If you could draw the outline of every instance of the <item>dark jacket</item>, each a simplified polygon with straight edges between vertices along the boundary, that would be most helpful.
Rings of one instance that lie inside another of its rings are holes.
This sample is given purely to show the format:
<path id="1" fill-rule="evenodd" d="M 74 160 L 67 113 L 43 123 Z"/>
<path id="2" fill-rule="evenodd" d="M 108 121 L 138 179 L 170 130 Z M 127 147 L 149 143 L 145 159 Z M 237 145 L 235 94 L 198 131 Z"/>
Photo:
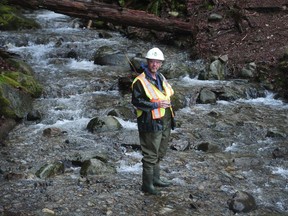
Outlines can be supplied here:
<path id="1" fill-rule="evenodd" d="M 162 120 L 158 119 L 154 120 L 152 117 L 152 113 L 151 111 L 156 108 L 157 108 L 157 104 L 152 102 L 150 102 L 150 100 L 146 95 L 145 91 L 140 81 L 138 80 L 133 84 L 132 91 L 132 104 L 138 109 L 142 110 L 143 112 L 141 116 L 137 118 L 138 131 L 143 132 L 152 132 L 161 131 L 163 128 Z M 157 86 L 156 81 L 152 78 L 146 75 L 146 79 L 154 85 Z M 161 81 L 161 85 L 163 82 L 163 77 L 162 75 L 158 75 Z M 162 88 L 163 90 L 163 85 Z"/>

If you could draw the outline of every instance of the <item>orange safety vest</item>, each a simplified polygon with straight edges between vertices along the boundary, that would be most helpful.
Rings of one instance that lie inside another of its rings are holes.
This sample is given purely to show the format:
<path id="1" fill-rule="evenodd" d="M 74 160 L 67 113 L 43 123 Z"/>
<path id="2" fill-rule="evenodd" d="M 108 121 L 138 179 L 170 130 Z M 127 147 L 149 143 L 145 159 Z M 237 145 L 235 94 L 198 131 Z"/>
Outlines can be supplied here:
<path id="1" fill-rule="evenodd" d="M 145 76 L 145 75 L 144 71 L 143 73 L 136 77 L 133 82 L 132 85 L 138 80 L 140 81 L 144 89 L 147 96 L 150 100 L 150 102 L 157 102 L 162 100 L 166 100 L 170 101 L 170 97 L 174 94 L 174 91 L 171 86 L 167 81 L 165 77 L 161 74 L 163 78 L 163 84 L 162 82 L 163 88 L 165 93 L 163 93 L 156 87 L 147 80 Z M 162 118 L 165 114 L 165 108 L 157 108 L 152 110 L 152 118 L 154 119 L 158 119 Z M 141 116 L 143 112 L 142 110 L 138 109 L 137 110 L 137 117 Z M 173 117 L 174 117 L 174 113 L 172 109 L 172 106 L 170 106 L 171 112 Z"/>

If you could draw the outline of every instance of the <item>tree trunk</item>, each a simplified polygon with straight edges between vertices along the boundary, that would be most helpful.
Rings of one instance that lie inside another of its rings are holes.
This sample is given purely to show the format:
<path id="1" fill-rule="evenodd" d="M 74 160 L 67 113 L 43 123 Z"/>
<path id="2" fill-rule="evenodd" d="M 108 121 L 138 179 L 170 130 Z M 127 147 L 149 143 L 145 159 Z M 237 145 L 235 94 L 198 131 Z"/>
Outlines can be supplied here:
<path id="1" fill-rule="evenodd" d="M 180 34 L 190 34 L 195 36 L 196 32 L 195 23 L 191 22 L 185 22 L 174 19 L 162 19 L 152 14 L 142 11 L 123 8 L 117 5 L 90 1 L 78 0 L 24 0 L 8 0 L 7 2 L 10 4 L 15 4 L 36 9 L 47 9 L 52 11 L 70 16 L 75 17 L 90 19 L 95 19 L 104 21 L 120 25 L 131 26 L 173 33 Z"/>

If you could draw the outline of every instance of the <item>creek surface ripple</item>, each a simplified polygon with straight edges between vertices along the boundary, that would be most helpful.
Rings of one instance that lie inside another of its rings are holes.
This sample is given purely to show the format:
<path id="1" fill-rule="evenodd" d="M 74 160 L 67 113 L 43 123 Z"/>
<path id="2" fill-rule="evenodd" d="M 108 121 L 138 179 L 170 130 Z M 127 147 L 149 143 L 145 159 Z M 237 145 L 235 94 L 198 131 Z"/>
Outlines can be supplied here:
<path id="1" fill-rule="evenodd" d="M 93 63 L 93 56 L 97 49 L 105 45 L 112 47 L 119 51 L 130 54 L 144 53 L 156 43 L 130 40 L 115 32 L 107 32 L 113 37 L 107 38 L 100 37 L 102 31 L 76 28 L 77 20 L 69 17 L 44 10 L 25 14 L 39 21 L 43 28 L 39 30 L 27 30 L 11 32 L 0 32 L 1 46 L 5 46 L 10 51 L 18 54 L 31 65 L 44 88 L 43 96 L 34 102 L 34 109 L 43 114 L 40 122 L 23 121 L 10 133 L 5 145 L 1 147 L 0 172 L 0 215 L 50 215 L 67 215 L 71 216 L 106 215 L 233 215 L 227 203 L 236 191 L 246 191 L 256 199 L 257 209 L 242 215 L 288 215 L 288 145 L 287 141 L 288 105 L 273 98 L 273 93 L 269 92 L 263 98 L 248 98 L 230 102 L 220 100 L 215 104 L 195 104 L 179 110 L 175 113 L 182 126 L 173 131 L 171 138 L 171 147 L 162 165 L 162 175 L 173 183 L 172 187 L 163 189 L 161 197 L 145 195 L 140 191 L 141 183 L 141 155 L 138 148 L 132 148 L 137 141 L 137 130 L 135 120 L 119 119 L 123 130 L 92 134 L 85 129 L 88 123 L 94 116 L 104 116 L 114 107 L 130 103 L 130 95 L 120 93 L 117 86 L 118 78 L 124 76 L 123 67 L 113 66 L 101 66 Z M 80 167 L 71 162 L 78 157 L 89 159 L 101 154 L 106 155 L 108 161 L 117 167 L 117 174 L 81 177 L 79 173 Z M 46 179 L 37 178 L 35 174 L 43 165 L 59 161 L 65 163 L 65 173 Z M 190 88 L 197 86 L 226 85 L 230 81 L 201 81 L 187 77 L 173 79 L 173 84 Z M 202 63 L 189 61 L 186 53 L 171 47 L 160 45 L 168 59 L 175 63 L 180 61 L 196 66 Z M 63 136 L 46 138 L 42 130 L 53 127 L 60 128 L 65 132 Z M 67 54 L 72 51 L 77 54 L 77 58 L 68 58 Z M 279 151 L 283 156 L 273 157 L 274 151 Z M 12 173 L 8 179 L 2 173 Z M 128 67 L 126 75 L 130 73 Z"/>

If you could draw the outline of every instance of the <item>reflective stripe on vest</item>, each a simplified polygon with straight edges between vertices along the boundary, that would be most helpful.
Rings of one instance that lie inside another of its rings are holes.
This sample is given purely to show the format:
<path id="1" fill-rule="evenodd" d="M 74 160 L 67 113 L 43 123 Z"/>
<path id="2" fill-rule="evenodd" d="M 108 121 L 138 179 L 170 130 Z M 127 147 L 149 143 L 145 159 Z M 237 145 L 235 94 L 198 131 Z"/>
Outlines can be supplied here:
<path id="1" fill-rule="evenodd" d="M 164 76 L 162 74 L 163 80 L 163 86 L 165 93 L 165 95 L 158 89 L 147 80 L 145 76 L 145 73 L 144 72 L 138 76 L 134 81 L 133 83 L 137 81 L 138 80 L 140 80 L 147 96 L 150 100 L 152 102 L 158 102 L 161 100 L 166 100 L 170 101 L 170 95 L 171 97 L 174 93 L 174 92 L 172 88 L 168 83 Z M 157 108 L 152 110 L 152 118 L 154 119 L 158 119 L 164 116 L 165 114 L 165 109 L 163 108 Z M 141 116 L 142 112 L 143 111 L 138 109 L 137 112 L 137 117 Z M 174 111 L 173 113 L 172 108 L 170 105 L 171 112 L 173 117 L 174 117 Z"/>
<path id="2" fill-rule="evenodd" d="M 151 102 L 156 102 L 160 101 L 158 96 L 157 95 L 157 94 L 149 81 L 145 78 L 145 74 L 143 73 L 138 77 L 140 81 L 144 82 L 144 86 L 143 84 L 146 94 L 148 93 L 150 96 L 151 97 L 147 96 L 149 97 Z M 160 108 L 157 108 L 152 110 L 152 117 L 153 119 L 157 119 L 161 118 L 161 112 Z"/>
<path id="3" fill-rule="evenodd" d="M 167 81 L 165 77 L 161 74 L 163 78 L 163 87 L 165 92 L 167 96 L 171 97 L 174 93 L 174 91 L 171 86 Z"/>

